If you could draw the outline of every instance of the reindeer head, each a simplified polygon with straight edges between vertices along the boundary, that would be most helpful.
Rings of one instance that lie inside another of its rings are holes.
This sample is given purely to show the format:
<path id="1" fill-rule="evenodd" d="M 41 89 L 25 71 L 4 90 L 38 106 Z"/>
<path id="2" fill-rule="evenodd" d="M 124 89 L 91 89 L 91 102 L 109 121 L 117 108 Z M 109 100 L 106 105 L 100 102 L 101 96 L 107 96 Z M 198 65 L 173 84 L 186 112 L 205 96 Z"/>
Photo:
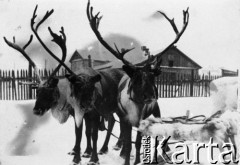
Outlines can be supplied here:
<path id="1" fill-rule="evenodd" d="M 31 22 L 31 28 L 36 37 L 41 44 L 48 53 L 58 61 L 59 61 L 59 64 L 52 73 L 47 80 L 43 81 L 39 74 L 39 72 L 35 63 L 31 60 L 29 56 L 25 51 L 26 47 L 31 43 L 33 36 L 31 35 L 30 39 L 25 46 L 21 47 L 18 45 L 9 41 L 4 37 L 5 42 L 11 47 L 16 50 L 20 52 L 29 62 L 34 69 L 35 73 L 37 77 L 37 81 L 32 83 L 31 84 L 35 86 L 37 89 L 37 93 L 35 105 L 33 109 L 34 114 L 42 116 L 45 112 L 54 107 L 58 104 L 58 102 L 60 95 L 58 84 L 59 80 L 55 77 L 54 78 L 55 75 L 59 70 L 62 65 L 66 67 L 65 63 L 64 62 L 66 58 L 67 51 L 66 44 L 66 38 L 63 27 L 62 27 L 60 31 L 61 35 L 58 35 L 53 32 L 52 31 L 50 27 L 48 29 L 53 39 L 52 41 L 54 42 L 61 48 L 62 52 L 62 60 L 58 59 L 54 54 L 44 43 L 38 34 L 38 29 L 43 22 L 53 13 L 53 9 L 49 12 L 48 10 L 45 15 L 39 22 L 36 26 L 34 26 L 35 22 L 37 7 L 36 5 Z M 68 67 L 67 69 L 70 73 L 74 74 Z"/>
<path id="2" fill-rule="evenodd" d="M 36 100 L 35 105 L 33 110 L 34 114 L 38 115 L 42 115 L 47 111 L 52 108 L 56 106 L 60 97 L 60 93 L 59 91 L 58 84 L 59 80 L 57 78 L 53 77 L 54 78 L 51 78 L 42 84 L 40 84 L 38 88 L 36 90 Z"/>
<path id="3" fill-rule="evenodd" d="M 66 77 L 69 81 L 71 84 L 71 96 L 76 98 L 78 102 L 81 109 L 82 110 L 86 111 L 90 110 L 94 108 L 94 104 L 96 97 L 95 88 L 95 84 L 101 80 L 101 76 L 99 75 L 92 76 L 85 74 L 81 74 L 80 76 L 70 75 L 66 75 Z"/>
<path id="4" fill-rule="evenodd" d="M 131 67 L 127 65 L 123 65 L 123 69 L 130 78 L 130 81 L 128 87 L 128 94 L 130 95 L 130 99 L 132 99 L 136 102 L 148 103 L 152 101 L 152 99 L 156 99 L 158 94 L 157 95 L 157 90 L 155 84 L 155 77 L 159 75 L 162 72 L 158 69 L 152 69 L 150 65 L 146 65 L 146 66 L 140 68 L 136 67 Z"/>
<path id="5" fill-rule="evenodd" d="M 53 39 L 52 41 L 56 43 L 60 47 L 62 51 L 62 59 L 60 60 L 44 43 L 38 34 L 38 29 L 43 22 L 53 13 L 53 10 L 47 11 L 44 17 L 38 22 L 35 27 L 35 18 L 37 17 L 36 13 L 37 9 L 36 5 L 31 22 L 31 28 L 36 37 L 45 50 L 49 53 L 49 55 L 59 62 L 59 64 L 53 72 L 46 81 L 42 81 L 35 64 L 29 57 L 26 53 L 25 48 L 30 44 L 32 40 L 32 35 L 29 42 L 22 48 L 14 43 L 9 42 L 6 38 L 4 38 L 6 43 L 11 47 L 17 50 L 24 55 L 24 56 L 30 63 L 34 67 L 35 73 L 38 77 L 36 97 L 36 102 L 33 110 L 34 114 L 39 115 L 43 115 L 47 111 L 52 108 L 53 108 L 57 105 L 59 100 L 60 94 L 58 86 L 59 79 L 53 76 L 57 73 L 61 66 L 64 66 L 69 73 L 66 77 L 70 83 L 71 94 L 72 95 L 68 97 L 74 97 L 77 102 L 78 106 L 83 110 L 88 110 L 93 107 L 95 87 L 95 83 L 101 80 L 100 75 L 93 76 L 86 74 L 81 73 L 80 75 L 77 75 L 68 68 L 64 62 L 66 58 L 67 51 L 66 44 L 66 36 L 62 27 L 60 31 L 61 35 L 58 35 L 53 32 L 50 27 L 48 29 Z"/>
<path id="6" fill-rule="evenodd" d="M 161 60 L 156 57 L 149 58 L 148 62 L 143 66 L 140 66 L 134 65 L 125 59 L 124 56 L 125 54 L 134 49 L 135 48 L 125 49 L 121 49 L 121 52 L 114 43 L 115 49 L 110 46 L 103 38 L 100 33 L 98 29 L 99 28 L 99 24 L 102 18 L 102 16 L 99 17 L 99 12 L 95 15 L 93 15 L 93 7 L 90 7 L 90 2 L 89 0 L 87 7 L 87 15 L 91 28 L 102 45 L 108 50 L 117 58 L 123 62 L 123 69 L 130 78 L 130 82 L 128 88 L 128 92 L 130 96 L 130 98 L 140 103 L 147 103 L 153 99 L 157 99 L 157 90 L 155 84 L 155 77 L 159 75 L 161 72 L 160 73 L 160 68 Z M 181 31 L 179 32 L 174 22 L 174 20 L 170 20 L 164 13 L 160 12 L 171 24 L 176 34 L 176 39 L 160 53 L 164 53 L 177 42 L 185 30 L 187 26 L 189 17 L 188 12 L 188 10 L 185 11 L 183 11 L 184 16 L 183 21 L 183 27 Z"/>

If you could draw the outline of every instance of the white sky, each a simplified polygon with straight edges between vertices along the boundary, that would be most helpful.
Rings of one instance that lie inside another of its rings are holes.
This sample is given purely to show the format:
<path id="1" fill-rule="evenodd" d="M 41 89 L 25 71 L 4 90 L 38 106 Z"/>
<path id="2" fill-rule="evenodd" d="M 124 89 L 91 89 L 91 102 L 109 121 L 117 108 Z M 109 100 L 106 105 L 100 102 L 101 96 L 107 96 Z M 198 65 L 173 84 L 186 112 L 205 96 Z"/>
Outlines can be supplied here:
<path id="1" fill-rule="evenodd" d="M 171 42 L 175 38 L 174 33 L 168 22 L 160 17 L 151 17 L 155 11 L 160 10 L 165 12 L 171 19 L 173 16 L 178 27 L 181 28 L 182 24 L 182 10 L 189 7 L 190 18 L 189 25 L 182 37 L 177 44 L 178 48 L 203 67 L 213 66 L 226 68 L 235 70 L 239 67 L 240 57 L 240 0 L 100 0 L 102 1 L 92 0 L 91 3 L 94 7 L 95 14 L 99 10 L 103 16 L 100 26 L 100 30 L 103 36 L 112 33 L 118 33 L 131 36 L 140 42 L 141 44 L 149 47 L 151 52 L 157 53 Z M 87 0 L 24 0 L 0 0 L 0 18 L 1 22 L 0 27 L 1 31 L 0 36 L 0 69 L 4 68 L 9 69 L 27 67 L 27 62 L 22 58 L 20 54 L 8 47 L 1 37 L 6 36 L 9 40 L 15 35 L 17 42 L 23 42 L 28 40 L 31 33 L 30 26 L 30 19 L 36 4 L 39 4 L 37 14 L 41 17 L 48 10 L 53 9 L 56 11 L 40 30 L 40 34 L 46 42 L 50 40 L 49 35 L 47 30 L 47 26 L 51 26 L 55 32 L 59 30 L 61 26 L 64 26 L 67 37 L 68 59 L 75 49 L 80 49 L 97 39 L 90 28 L 86 15 L 86 10 Z"/>

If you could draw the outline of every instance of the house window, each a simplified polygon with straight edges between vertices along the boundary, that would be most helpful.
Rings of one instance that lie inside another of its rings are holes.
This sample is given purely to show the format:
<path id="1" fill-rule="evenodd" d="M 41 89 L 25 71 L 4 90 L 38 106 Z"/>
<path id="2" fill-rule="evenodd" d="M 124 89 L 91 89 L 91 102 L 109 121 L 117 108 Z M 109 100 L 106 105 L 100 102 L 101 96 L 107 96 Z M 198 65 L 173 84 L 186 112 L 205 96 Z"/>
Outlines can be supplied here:
<path id="1" fill-rule="evenodd" d="M 168 62 L 168 66 L 171 67 L 173 67 L 173 63 L 174 61 L 173 60 L 169 60 Z"/>
<path id="2" fill-rule="evenodd" d="M 169 56 L 168 54 L 168 65 L 169 67 L 173 67 L 174 63 L 174 55 L 170 54 Z"/>

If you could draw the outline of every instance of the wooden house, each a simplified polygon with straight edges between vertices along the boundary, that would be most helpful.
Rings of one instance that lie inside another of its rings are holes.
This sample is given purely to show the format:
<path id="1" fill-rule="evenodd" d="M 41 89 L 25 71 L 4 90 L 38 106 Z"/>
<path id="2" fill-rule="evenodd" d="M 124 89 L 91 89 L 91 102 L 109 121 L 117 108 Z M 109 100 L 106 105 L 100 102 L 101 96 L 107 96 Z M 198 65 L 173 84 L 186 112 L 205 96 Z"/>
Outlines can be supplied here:
<path id="1" fill-rule="evenodd" d="M 157 54 L 155 55 L 161 58 L 159 59 L 162 59 L 161 67 L 163 72 L 166 72 L 174 74 L 183 74 L 188 75 L 192 74 L 193 71 L 194 75 L 198 75 L 198 72 L 202 67 L 194 61 L 188 56 L 181 51 L 175 46 L 172 46 L 167 52 L 163 54 Z"/>
<path id="2" fill-rule="evenodd" d="M 175 46 L 172 46 L 168 51 L 163 54 L 159 53 L 159 54 L 154 55 L 157 56 L 162 60 L 161 67 L 163 69 L 161 69 L 163 73 L 169 74 L 172 79 L 178 75 L 188 75 L 197 76 L 199 71 L 202 67 L 194 61 L 188 56 L 181 51 Z M 143 62 L 138 65 L 141 65 L 147 62 L 147 60 Z"/>
<path id="3" fill-rule="evenodd" d="M 94 59 L 91 58 L 91 55 L 83 56 L 85 55 L 81 54 L 76 50 L 71 57 L 69 61 L 71 64 L 71 69 L 74 71 L 76 71 L 82 68 L 91 67 L 95 67 L 109 63 L 111 61 L 105 61 Z"/>

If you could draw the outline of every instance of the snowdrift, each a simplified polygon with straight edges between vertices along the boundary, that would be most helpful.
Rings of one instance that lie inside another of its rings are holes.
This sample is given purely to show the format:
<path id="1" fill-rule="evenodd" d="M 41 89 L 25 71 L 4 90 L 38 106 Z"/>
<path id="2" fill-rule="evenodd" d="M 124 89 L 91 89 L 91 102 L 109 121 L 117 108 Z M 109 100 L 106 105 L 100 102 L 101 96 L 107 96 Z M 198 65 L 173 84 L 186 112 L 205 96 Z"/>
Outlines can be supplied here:
<path id="1" fill-rule="evenodd" d="M 47 165 L 49 164 L 68 165 L 71 161 L 73 157 L 66 154 L 73 148 L 75 138 L 74 135 L 74 124 L 72 116 L 65 124 L 59 124 L 59 122 L 53 118 L 50 112 L 41 117 L 35 116 L 32 111 L 35 100 L 29 101 L 0 101 L 0 157 L 1 165 Z M 162 116 L 166 117 L 173 116 L 185 115 L 187 109 L 194 115 L 203 114 L 207 115 L 211 113 L 212 106 L 210 98 L 166 98 L 157 100 L 160 106 Z M 105 165 L 110 165 L 114 164 L 119 165 L 124 161 L 119 157 L 119 151 L 112 150 L 112 146 L 116 143 L 117 139 L 111 137 L 109 145 L 109 151 L 107 155 L 99 156 L 100 164 Z M 106 132 L 99 132 L 98 151 L 103 143 Z M 119 136 L 119 124 L 116 122 L 113 133 Z M 86 139 L 84 134 L 83 136 L 81 147 L 83 152 L 86 146 Z M 82 158 L 82 164 L 85 164 L 90 160 L 88 159 Z M 133 136 L 132 141 L 135 141 L 136 132 L 133 131 Z M 132 155 L 136 154 L 133 146 Z M 131 160 L 132 165 L 134 161 L 134 156 Z"/>

